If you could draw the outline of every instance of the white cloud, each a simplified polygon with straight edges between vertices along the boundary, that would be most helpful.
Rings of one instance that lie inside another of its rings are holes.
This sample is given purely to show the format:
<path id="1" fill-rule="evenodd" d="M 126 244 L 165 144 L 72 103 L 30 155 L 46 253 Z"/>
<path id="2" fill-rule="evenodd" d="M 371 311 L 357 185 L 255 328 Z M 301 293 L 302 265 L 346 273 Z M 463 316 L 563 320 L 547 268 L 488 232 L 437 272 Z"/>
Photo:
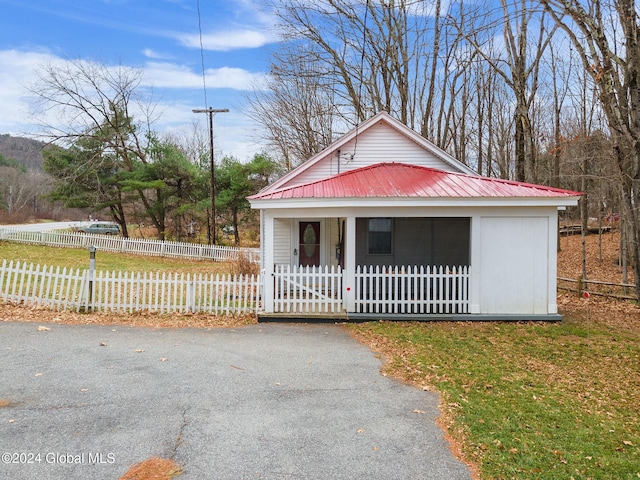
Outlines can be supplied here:
<path id="1" fill-rule="evenodd" d="M 142 52 L 145 57 L 157 60 L 165 60 L 171 58 L 171 56 L 162 54 L 150 48 L 145 48 Z"/>
<path id="2" fill-rule="evenodd" d="M 243 30 L 230 30 L 202 35 L 202 45 L 205 50 L 224 51 L 249 48 L 258 48 L 273 42 L 273 38 L 263 32 L 255 30 L 241 29 Z M 200 36 L 196 34 L 185 34 L 179 36 L 178 39 L 183 45 L 192 48 L 200 48 Z"/>
<path id="3" fill-rule="evenodd" d="M 202 75 L 186 66 L 165 62 L 149 62 L 144 69 L 144 84 L 156 88 L 202 88 L 203 84 Z M 224 67 L 206 70 L 206 82 L 207 88 L 226 88 L 236 90 L 248 90 L 262 81 L 264 74 L 260 73 L 254 73 L 239 68 Z"/>
<path id="4" fill-rule="evenodd" d="M 28 88 L 36 80 L 38 68 L 44 65 L 62 61 L 57 57 L 53 56 L 48 53 L 39 51 L 29 52 L 14 50 L 0 50 L 0 113 L 0 132 L 16 135 L 25 134 L 33 130 L 30 114 L 29 101 L 30 94 Z"/>

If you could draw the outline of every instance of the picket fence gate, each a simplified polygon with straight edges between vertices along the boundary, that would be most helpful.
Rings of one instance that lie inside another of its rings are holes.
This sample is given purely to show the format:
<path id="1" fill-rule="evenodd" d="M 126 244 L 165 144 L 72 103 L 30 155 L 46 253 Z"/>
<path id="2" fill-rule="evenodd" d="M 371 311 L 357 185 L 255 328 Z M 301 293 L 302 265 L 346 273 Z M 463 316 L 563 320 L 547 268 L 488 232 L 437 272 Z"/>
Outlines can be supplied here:
<path id="1" fill-rule="evenodd" d="M 343 307 L 343 297 L 342 292 L 343 272 L 339 266 L 311 266 L 277 265 L 274 272 L 274 311 L 280 313 L 307 313 L 311 314 L 334 313 L 342 311 Z"/>
<path id="2" fill-rule="evenodd" d="M 1 301 L 32 306 L 42 306 L 60 310 L 107 312 L 134 312 L 147 311 L 163 313 L 184 312 L 195 312 L 225 315 L 257 313 L 260 303 L 260 275 L 217 275 L 156 272 L 136 273 L 50 267 L 3 260 L 0 270 L 0 297 Z"/>
<path id="3" fill-rule="evenodd" d="M 243 256 L 251 262 L 260 263 L 260 253 L 258 248 L 244 248 L 216 245 L 211 245 L 132 238 L 109 235 L 98 235 L 75 232 L 38 232 L 7 228 L 0 228 L 0 240 L 48 246 L 75 248 L 85 248 L 94 247 L 99 251 L 127 253 L 144 255 L 219 261 L 233 261 Z"/>
<path id="4" fill-rule="evenodd" d="M 444 266 L 356 266 L 355 308 L 357 313 L 418 314 L 469 313 L 469 266 L 450 267 Z"/>

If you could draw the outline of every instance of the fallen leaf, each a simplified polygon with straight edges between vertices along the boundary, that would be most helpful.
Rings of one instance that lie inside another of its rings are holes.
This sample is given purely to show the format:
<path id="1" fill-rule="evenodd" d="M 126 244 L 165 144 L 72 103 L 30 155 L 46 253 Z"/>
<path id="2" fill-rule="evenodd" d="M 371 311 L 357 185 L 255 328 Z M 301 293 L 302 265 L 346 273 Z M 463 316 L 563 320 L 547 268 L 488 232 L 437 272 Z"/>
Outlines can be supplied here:
<path id="1" fill-rule="evenodd" d="M 50 328 L 45 326 L 39 326 L 37 330 L 40 331 L 50 331 Z"/>
<path id="2" fill-rule="evenodd" d="M 160 361 L 163 362 L 168 361 L 168 358 L 161 358 Z"/>
<path id="3" fill-rule="evenodd" d="M 38 377 L 42 376 L 44 374 L 42 373 L 36 373 L 35 376 Z"/>
<path id="4" fill-rule="evenodd" d="M 79 391 L 83 392 L 87 392 L 89 390 L 87 388 L 83 388 Z"/>
<path id="5" fill-rule="evenodd" d="M 142 349 L 136 349 L 135 352 L 137 353 L 141 353 L 145 351 Z"/>
<path id="6" fill-rule="evenodd" d="M 417 409 L 415 409 L 414 408 L 413 413 L 421 414 L 425 414 L 425 411 Z"/>
<path id="7" fill-rule="evenodd" d="M 8 423 L 10 423 L 10 424 L 15 422 L 15 419 L 10 419 L 9 418 Z"/>
<path id="8" fill-rule="evenodd" d="M 100 342 L 100 346 L 107 346 L 107 343 L 103 342 Z"/>
<path id="9" fill-rule="evenodd" d="M 629 446 L 634 446 L 632 442 L 627 440 L 625 440 L 624 439 L 623 444 Z"/>
<path id="10" fill-rule="evenodd" d="M 357 432 L 359 434 L 363 433 L 366 431 L 363 429 L 358 429 Z"/>

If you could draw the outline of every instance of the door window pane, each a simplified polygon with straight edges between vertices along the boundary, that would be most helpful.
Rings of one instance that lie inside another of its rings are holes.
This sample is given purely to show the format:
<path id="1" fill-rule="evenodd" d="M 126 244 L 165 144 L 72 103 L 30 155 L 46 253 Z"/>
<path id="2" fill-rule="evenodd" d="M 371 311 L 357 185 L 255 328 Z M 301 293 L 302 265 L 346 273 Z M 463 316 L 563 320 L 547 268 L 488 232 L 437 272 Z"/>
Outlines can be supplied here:
<path id="1" fill-rule="evenodd" d="M 314 256 L 318 243 L 315 230 L 311 224 L 307 224 L 307 225 L 303 233 L 303 245 L 306 257 L 310 257 Z"/>

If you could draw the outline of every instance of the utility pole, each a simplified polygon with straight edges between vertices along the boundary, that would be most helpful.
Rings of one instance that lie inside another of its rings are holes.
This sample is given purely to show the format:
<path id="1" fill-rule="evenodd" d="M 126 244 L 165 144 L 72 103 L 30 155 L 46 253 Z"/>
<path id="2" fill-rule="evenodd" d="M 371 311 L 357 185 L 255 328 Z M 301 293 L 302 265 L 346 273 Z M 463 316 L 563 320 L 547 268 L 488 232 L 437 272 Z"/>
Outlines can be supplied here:
<path id="1" fill-rule="evenodd" d="M 209 230 L 208 235 L 210 244 L 215 245 L 216 243 L 215 235 L 216 231 L 216 219 L 215 196 L 214 155 L 213 128 L 213 113 L 224 113 L 229 112 L 229 109 L 218 109 L 208 108 L 206 109 L 193 109 L 192 113 L 207 113 L 209 117 L 209 129 L 210 151 L 210 189 L 211 211 L 211 216 L 209 224 Z"/>

